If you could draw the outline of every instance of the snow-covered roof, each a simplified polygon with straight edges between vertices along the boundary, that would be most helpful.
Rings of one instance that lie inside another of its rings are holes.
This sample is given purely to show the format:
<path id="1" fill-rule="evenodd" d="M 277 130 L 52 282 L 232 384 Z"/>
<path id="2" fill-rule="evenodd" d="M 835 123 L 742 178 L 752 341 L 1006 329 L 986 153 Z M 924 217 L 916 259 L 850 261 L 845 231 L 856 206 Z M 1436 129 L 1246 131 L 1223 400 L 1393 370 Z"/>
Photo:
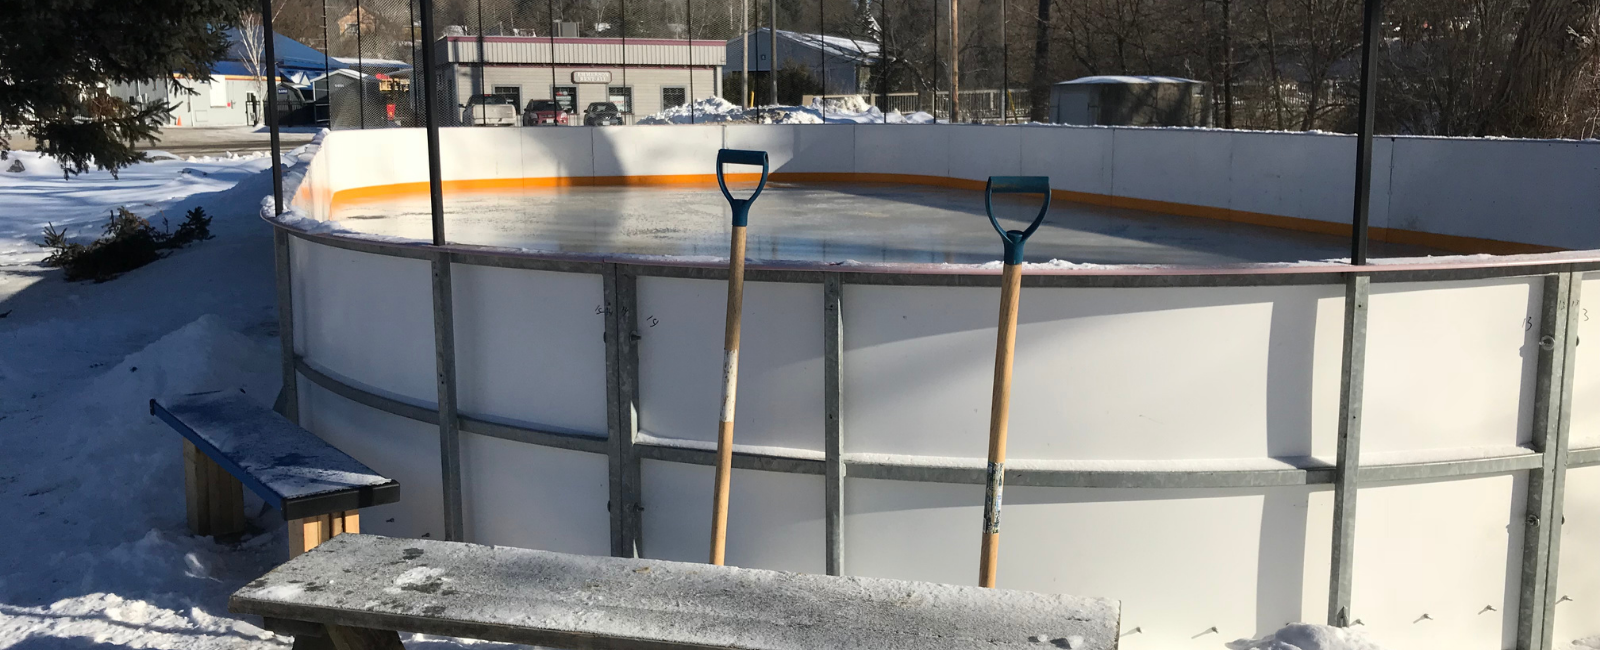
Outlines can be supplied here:
<path id="1" fill-rule="evenodd" d="M 836 36 L 796 32 L 778 29 L 776 34 L 782 38 L 823 52 L 828 55 L 866 61 L 875 60 L 879 52 L 879 45 L 873 42 Z M 755 39 L 770 32 L 768 27 L 751 31 L 750 38 Z M 741 40 L 741 36 L 729 40 L 730 44 Z"/>
<path id="2" fill-rule="evenodd" d="M 366 57 L 331 57 L 335 60 L 350 66 L 364 66 L 381 67 L 408 68 L 412 67 L 410 62 L 400 60 Z"/>
<path id="3" fill-rule="evenodd" d="M 1084 84 L 1140 84 L 1163 83 L 1202 83 L 1196 80 L 1185 78 L 1158 76 L 1096 75 L 1060 82 L 1055 85 Z"/>

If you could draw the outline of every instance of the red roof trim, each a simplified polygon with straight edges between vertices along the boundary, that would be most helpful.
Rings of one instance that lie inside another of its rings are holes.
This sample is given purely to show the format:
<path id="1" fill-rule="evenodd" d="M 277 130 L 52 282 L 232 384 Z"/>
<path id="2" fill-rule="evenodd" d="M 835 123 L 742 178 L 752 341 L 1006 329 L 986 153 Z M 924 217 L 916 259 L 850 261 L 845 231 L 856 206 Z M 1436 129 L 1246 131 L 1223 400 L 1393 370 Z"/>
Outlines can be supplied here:
<path id="1" fill-rule="evenodd" d="M 509 43 L 549 43 L 553 41 L 557 44 L 583 44 L 620 45 L 624 43 L 639 45 L 681 45 L 690 44 L 697 46 L 726 46 L 726 42 L 719 40 L 697 40 L 691 41 L 679 39 L 644 38 L 596 38 L 582 37 L 578 38 L 564 37 L 555 38 L 532 36 L 483 36 L 484 42 Z M 443 39 L 453 42 L 476 42 L 477 36 L 448 36 Z"/>

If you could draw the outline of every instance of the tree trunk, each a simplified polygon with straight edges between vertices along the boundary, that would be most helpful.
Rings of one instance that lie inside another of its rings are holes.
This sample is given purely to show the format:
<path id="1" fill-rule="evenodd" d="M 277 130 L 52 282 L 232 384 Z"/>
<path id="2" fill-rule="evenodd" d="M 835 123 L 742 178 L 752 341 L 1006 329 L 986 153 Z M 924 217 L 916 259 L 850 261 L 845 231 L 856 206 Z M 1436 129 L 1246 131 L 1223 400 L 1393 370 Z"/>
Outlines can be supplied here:
<path id="1" fill-rule="evenodd" d="M 1514 137 L 1555 137 L 1563 135 L 1568 119 L 1571 92 L 1582 70 L 1592 62 L 1597 52 L 1597 29 L 1600 25 L 1600 0 L 1531 0 L 1499 83 L 1496 98 L 1479 135 L 1498 135 Z"/>
<path id="2" fill-rule="evenodd" d="M 1035 48 L 1030 87 L 1030 122 L 1049 122 L 1050 91 L 1052 80 L 1049 75 L 1050 61 L 1050 30 L 1051 26 L 1050 11 L 1051 0 L 1038 0 Z"/>

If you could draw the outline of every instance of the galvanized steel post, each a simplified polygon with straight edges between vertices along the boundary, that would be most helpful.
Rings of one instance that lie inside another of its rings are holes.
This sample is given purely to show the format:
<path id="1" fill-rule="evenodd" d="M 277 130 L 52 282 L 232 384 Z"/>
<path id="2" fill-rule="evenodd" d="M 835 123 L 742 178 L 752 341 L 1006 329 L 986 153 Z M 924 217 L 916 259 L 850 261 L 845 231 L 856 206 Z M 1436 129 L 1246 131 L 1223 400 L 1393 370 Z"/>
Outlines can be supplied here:
<path id="1" fill-rule="evenodd" d="M 296 363 L 290 247 L 289 234 L 280 228 L 273 228 L 276 294 L 278 309 L 278 324 L 282 373 L 282 386 L 276 407 L 280 414 L 299 425 L 298 380 Z"/>
<path id="2" fill-rule="evenodd" d="M 617 557 L 640 557 L 642 553 L 640 514 L 642 510 L 642 489 L 639 458 L 634 448 L 638 431 L 638 402 L 636 302 L 637 276 L 614 264 L 608 264 L 604 275 L 603 296 L 607 376 L 609 502 L 611 553 Z"/>
<path id="3" fill-rule="evenodd" d="M 1573 365 L 1575 356 L 1580 274 L 1561 273 L 1545 276 L 1542 295 L 1531 445 L 1541 456 L 1541 465 L 1529 473 L 1517 622 L 1517 650 L 1547 650 L 1552 647 L 1553 615 L 1565 472 L 1567 465 L 1568 432 Z"/>
<path id="4" fill-rule="evenodd" d="M 843 377 L 842 277 L 836 273 L 824 274 L 823 295 L 824 323 L 825 487 L 825 566 L 827 575 L 842 575 L 844 553 L 842 517 L 844 506 L 844 486 L 845 468 L 842 457 L 843 429 L 842 415 Z"/>
<path id="5" fill-rule="evenodd" d="M 463 513 L 453 314 L 452 259 L 449 251 L 439 250 L 431 257 L 438 413 L 446 540 L 464 542 L 464 522 Z M 446 245 L 440 159 L 440 146 L 434 92 L 435 53 L 431 43 L 425 43 L 422 48 L 423 68 L 420 83 L 414 84 L 422 89 L 427 149 L 433 246 Z M 423 39 L 431 40 L 433 36 L 433 0 L 419 0 Z"/>
<path id="6" fill-rule="evenodd" d="M 1349 626 L 1353 567 L 1353 555 L 1358 485 L 1362 400 L 1370 278 L 1367 274 L 1352 273 L 1347 276 L 1341 376 L 1340 422 L 1338 431 L 1337 464 L 1334 473 L 1334 512 L 1328 624 L 1342 627 Z"/>

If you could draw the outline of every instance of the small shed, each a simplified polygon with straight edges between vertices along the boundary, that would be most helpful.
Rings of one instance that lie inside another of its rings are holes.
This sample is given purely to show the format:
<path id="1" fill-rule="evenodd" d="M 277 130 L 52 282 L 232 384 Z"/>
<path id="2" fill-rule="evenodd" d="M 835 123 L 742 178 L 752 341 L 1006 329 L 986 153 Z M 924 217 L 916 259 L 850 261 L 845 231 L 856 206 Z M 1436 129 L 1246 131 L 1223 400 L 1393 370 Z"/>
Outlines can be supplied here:
<path id="1" fill-rule="evenodd" d="M 1081 78 L 1054 84 L 1051 90 L 1051 122 L 1059 124 L 1137 126 L 1213 126 L 1209 83 L 1177 77 L 1100 75 Z"/>

